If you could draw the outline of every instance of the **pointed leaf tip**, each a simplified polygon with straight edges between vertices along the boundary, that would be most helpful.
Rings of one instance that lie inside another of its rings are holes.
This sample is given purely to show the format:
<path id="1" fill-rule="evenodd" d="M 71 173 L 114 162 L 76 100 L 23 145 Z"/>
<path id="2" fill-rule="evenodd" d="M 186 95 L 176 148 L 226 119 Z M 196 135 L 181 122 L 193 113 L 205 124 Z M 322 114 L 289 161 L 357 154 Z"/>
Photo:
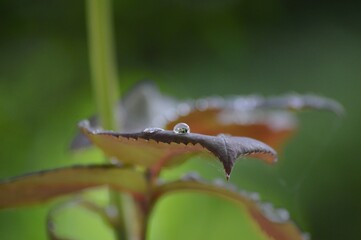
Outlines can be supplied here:
<path id="1" fill-rule="evenodd" d="M 90 128 L 88 121 L 83 121 L 78 124 L 81 130 L 91 141 L 109 156 L 117 158 L 120 161 L 127 164 L 140 165 L 150 168 L 156 166 L 160 168 L 166 166 L 172 166 L 178 164 L 183 161 L 188 157 L 190 153 L 210 153 L 217 157 L 223 164 L 226 174 L 230 175 L 236 159 L 244 157 L 258 158 L 272 164 L 277 159 L 275 150 L 263 143 L 254 139 L 243 137 L 235 137 L 223 135 L 213 136 L 187 132 L 182 134 L 172 131 L 165 130 L 159 131 L 149 131 L 149 127 L 145 131 L 133 133 L 119 133 L 111 131 L 104 131 Z"/>

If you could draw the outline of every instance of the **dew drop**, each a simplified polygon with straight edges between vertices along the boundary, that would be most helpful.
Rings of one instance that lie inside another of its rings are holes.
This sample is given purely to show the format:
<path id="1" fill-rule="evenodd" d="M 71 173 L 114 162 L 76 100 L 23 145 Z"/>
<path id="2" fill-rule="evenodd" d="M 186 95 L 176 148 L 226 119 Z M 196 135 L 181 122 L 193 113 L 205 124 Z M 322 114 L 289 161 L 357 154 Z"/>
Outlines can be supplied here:
<path id="1" fill-rule="evenodd" d="M 213 183 L 215 186 L 224 187 L 225 186 L 225 182 L 221 179 L 219 178 L 215 178 L 217 179 L 214 179 Z"/>
<path id="2" fill-rule="evenodd" d="M 227 134 L 221 133 L 216 136 L 218 137 L 230 137 L 233 135 L 229 134 Z"/>
<path id="3" fill-rule="evenodd" d="M 290 219 L 290 215 L 288 211 L 286 209 L 280 208 L 281 209 L 277 209 L 276 211 L 278 215 L 280 220 L 286 222 L 284 221 L 288 221 Z"/>
<path id="4" fill-rule="evenodd" d="M 225 187 L 229 190 L 235 192 L 237 191 L 237 187 L 235 185 L 228 183 L 229 184 L 225 184 Z"/>
<path id="5" fill-rule="evenodd" d="M 260 197 L 259 193 L 255 192 L 250 192 L 249 194 L 248 192 L 248 197 L 252 200 L 256 202 L 260 201 Z"/>
<path id="6" fill-rule="evenodd" d="M 201 179 L 200 175 L 196 172 L 190 172 L 188 173 L 184 175 L 183 175 L 181 179 L 185 181 L 197 181 Z"/>
<path id="7" fill-rule="evenodd" d="M 209 105 L 208 100 L 204 99 L 201 99 L 197 100 L 195 104 L 196 108 L 200 111 L 205 111 L 207 109 Z"/>
<path id="8" fill-rule="evenodd" d="M 248 197 L 248 192 L 244 190 L 240 190 L 239 193 L 242 197 Z"/>
<path id="9" fill-rule="evenodd" d="M 289 212 L 285 209 L 279 208 L 281 209 L 275 209 L 271 203 L 264 203 L 261 205 L 261 209 L 266 218 L 267 218 L 271 221 L 277 223 L 283 223 L 289 220 L 290 216 Z"/>
<path id="10" fill-rule="evenodd" d="M 155 127 L 151 128 L 147 128 L 142 131 L 145 133 L 152 133 L 160 131 L 164 131 L 164 129 Z"/>
<path id="11" fill-rule="evenodd" d="M 173 129 L 173 132 L 177 134 L 183 134 L 190 133 L 190 127 L 185 123 L 179 123 L 175 125 Z"/>
<path id="12" fill-rule="evenodd" d="M 302 236 L 302 240 L 310 240 L 311 239 L 311 235 L 308 233 L 303 233 Z"/>
<path id="13" fill-rule="evenodd" d="M 117 206 L 111 205 L 110 205 L 105 208 L 105 212 L 108 217 L 112 219 L 116 219 L 116 218 L 118 215 L 118 211 L 116 207 Z"/>
<path id="14" fill-rule="evenodd" d="M 181 116 L 185 116 L 189 114 L 191 110 L 191 108 L 190 104 L 186 103 L 182 103 L 178 105 L 177 110 L 177 114 Z"/>
<path id="15" fill-rule="evenodd" d="M 119 160 L 112 158 L 110 160 L 111 165 L 112 164 L 118 166 L 123 166 L 122 162 L 119 161 Z"/>

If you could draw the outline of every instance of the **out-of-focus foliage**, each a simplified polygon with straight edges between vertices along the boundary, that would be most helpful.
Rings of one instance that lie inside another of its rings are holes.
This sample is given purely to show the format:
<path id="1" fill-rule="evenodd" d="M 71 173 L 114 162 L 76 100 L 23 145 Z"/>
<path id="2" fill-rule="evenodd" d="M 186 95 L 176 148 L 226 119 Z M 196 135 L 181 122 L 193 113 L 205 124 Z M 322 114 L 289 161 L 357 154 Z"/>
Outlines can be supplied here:
<path id="1" fill-rule="evenodd" d="M 239 162 L 233 172 L 232 181 L 247 189 L 260 192 L 262 197 L 288 209 L 295 220 L 316 239 L 354 239 L 358 237 L 361 214 L 359 207 L 361 182 L 359 152 L 361 138 L 359 125 L 361 118 L 359 89 L 361 89 L 360 6 L 357 1 L 342 2 L 338 1 L 220 1 L 200 2 L 175 0 L 171 1 L 115 1 L 115 28 L 121 86 L 123 90 L 140 79 L 149 78 L 156 80 L 168 94 L 183 98 L 214 95 L 259 93 L 273 95 L 291 91 L 321 94 L 338 100 L 346 107 L 347 115 L 341 120 L 324 113 L 305 113 L 301 115 L 302 123 L 297 134 L 288 145 L 277 166 L 271 167 L 252 161 Z M 75 123 L 94 112 L 95 108 L 91 95 L 83 2 L 40 1 L 6 1 L 0 1 L 0 128 L 2 135 L 0 142 L 0 177 L 4 178 L 39 169 L 99 160 L 101 155 L 94 151 L 82 155 L 70 156 L 67 152 L 68 143 L 75 132 Z M 250 233 L 249 239 L 256 239 L 244 218 L 228 204 L 221 200 L 195 195 L 166 198 L 155 212 L 150 233 L 152 239 L 235 239 L 236 234 Z M 0 232 L 3 239 L 45 239 L 44 222 L 47 206 L 0 212 Z M 196 161 L 164 174 L 171 179 L 189 167 L 196 168 L 209 178 L 219 175 L 222 169 L 211 164 L 205 168 Z M 75 216 L 79 233 L 98 225 L 87 216 Z M 66 224 L 64 231 L 71 231 L 75 224 Z M 219 225 L 219 218 L 226 224 Z"/>
<path id="2" fill-rule="evenodd" d="M 114 190 L 128 192 L 135 196 L 145 193 L 147 186 L 145 178 L 141 173 L 135 171 L 131 168 L 120 168 L 114 165 L 90 165 L 88 166 L 74 166 L 50 170 L 41 171 L 12 178 L 5 182 L 1 182 L 0 191 L 3 195 L 0 201 L 0 209 L 11 208 L 46 202 L 53 198 L 64 195 L 74 193 L 72 194 L 80 193 L 83 189 L 108 186 Z"/>

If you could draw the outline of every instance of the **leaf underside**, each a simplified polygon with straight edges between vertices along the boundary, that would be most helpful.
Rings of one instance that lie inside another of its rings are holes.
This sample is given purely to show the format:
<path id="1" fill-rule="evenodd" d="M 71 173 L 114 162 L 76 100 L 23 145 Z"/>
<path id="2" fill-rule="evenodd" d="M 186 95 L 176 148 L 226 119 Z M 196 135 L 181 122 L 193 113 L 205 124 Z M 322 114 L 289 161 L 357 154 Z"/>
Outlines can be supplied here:
<path id="1" fill-rule="evenodd" d="M 276 152 L 269 146 L 259 141 L 250 138 L 226 136 L 225 135 L 211 136 L 193 133 L 177 134 L 172 131 L 164 131 L 129 133 L 118 133 L 110 131 L 92 130 L 86 120 L 78 124 L 82 131 L 94 144 L 105 152 L 108 156 L 116 158 L 124 164 L 140 165 L 145 167 L 164 166 L 171 166 L 177 164 L 183 160 L 182 156 L 188 157 L 189 154 L 202 153 L 210 153 L 215 156 L 222 162 L 227 176 L 229 176 L 237 158 L 246 157 L 257 158 L 265 161 L 269 163 L 274 163 L 277 159 Z"/>
<path id="2" fill-rule="evenodd" d="M 212 184 L 199 179 L 194 179 L 194 176 L 181 180 L 164 184 L 157 187 L 154 191 L 154 198 L 155 202 L 159 198 L 165 195 L 177 192 L 184 192 L 188 191 L 203 192 L 209 194 L 218 196 L 225 199 L 230 200 L 238 204 L 242 209 L 246 209 L 247 213 L 254 222 L 259 228 L 269 239 L 286 240 L 303 240 L 305 235 L 304 235 L 289 217 L 288 212 L 283 209 L 275 209 L 270 203 L 262 203 L 257 199 L 252 199 L 254 194 L 236 190 L 234 186 L 229 187 L 225 182 L 221 183 L 218 181 Z"/>
<path id="3" fill-rule="evenodd" d="M 92 165 L 88 166 L 75 166 L 36 172 L 13 178 L 0 182 L 0 209 L 6 208 L 10 208 L 43 202 L 50 199 L 94 187 L 107 186 L 117 191 L 129 192 L 135 196 L 140 196 L 146 192 L 146 182 L 142 174 L 131 168 L 123 168 L 112 165 Z"/>

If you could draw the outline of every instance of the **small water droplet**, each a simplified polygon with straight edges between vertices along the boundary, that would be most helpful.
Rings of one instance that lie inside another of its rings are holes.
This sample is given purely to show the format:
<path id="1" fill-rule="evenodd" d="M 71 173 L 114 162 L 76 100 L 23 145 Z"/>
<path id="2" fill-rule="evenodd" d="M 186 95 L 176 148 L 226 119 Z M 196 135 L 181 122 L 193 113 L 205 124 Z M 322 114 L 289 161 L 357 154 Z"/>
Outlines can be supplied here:
<path id="1" fill-rule="evenodd" d="M 114 219 L 118 216 L 118 212 L 117 207 L 113 205 L 110 205 L 106 207 L 105 210 L 106 215 L 112 219 Z"/>
<path id="2" fill-rule="evenodd" d="M 195 104 L 196 108 L 200 111 L 204 111 L 208 108 L 209 104 L 208 105 L 208 100 L 204 99 L 200 99 L 196 101 Z"/>
<path id="3" fill-rule="evenodd" d="M 217 178 L 213 180 L 213 183 L 214 185 L 222 187 L 225 186 L 225 182 L 221 179 L 219 178 Z"/>
<path id="4" fill-rule="evenodd" d="M 228 183 L 224 185 L 226 186 L 225 187 L 229 190 L 235 192 L 237 191 L 237 187 L 235 185 Z"/>
<path id="5" fill-rule="evenodd" d="M 123 166 L 122 162 L 121 162 L 117 159 L 111 158 L 110 161 L 111 164 L 118 166 Z"/>
<path id="6" fill-rule="evenodd" d="M 281 209 L 276 209 L 276 213 L 278 214 L 280 220 L 286 222 L 284 221 L 288 221 L 290 219 L 290 215 L 288 211 L 286 209 L 280 208 Z"/>
<path id="7" fill-rule="evenodd" d="M 260 201 L 260 197 L 259 193 L 255 192 L 250 192 L 249 194 L 248 192 L 248 197 L 252 200 L 257 202 Z"/>
<path id="8" fill-rule="evenodd" d="M 182 103 L 177 106 L 177 111 L 178 115 L 183 116 L 185 116 L 189 114 L 191 110 L 191 108 L 190 104 L 186 103 Z"/>
<path id="9" fill-rule="evenodd" d="M 311 238 L 311 237 L 310 233 L 306 233 L 308 232 L 302 234 L 302 240 L 310 240 Z"/>
<path id="10" fill-rule="evenodd" d="M 179 123 L 175 125 L 173 129 L 173 132 L 177 134 L 183 134 L 190 133 L 190 127 L 185 123 Z"/>
<path id="11" fill-rule="evenodd" d="M 239 193 L 240 195 L 244 197 L 248 197 L 248 192 L 244 190 L 240 190 Z"/>
<path id="12" fill-rule="evenodd" d="M 222 134 L 218 134 L 217 137 L 231 137 L 232 135 L 231 134 L 227 134 L 221 133 Z"/>
<path id="13" fill-rule="evenodd" d="M 147 128 L 142 131 L 145 133 L 152 133 L 160 131 L 164 131 L 164 129 L 155 127 L 151 128 Z"/>
<path id="14" fill-rule="evenodd" d="M 271 203 L 263 203 L 261 206 L 262 211 L 266 218 L 267 218 L 271 221 L 277 223 L 283 223 L 287 221 L 288 221 L 290 216 L 288 211 L 285 209 L 279 208 L 281 209 L 275 209 Z"/>
<path id="15" fill-rule="evenodd" d="M 166 117 L 167 122 L 175 121 L 176 120 L 178 116 L 177 112 L 173 109 L 170 109 L 164 113 L 165 119 Z"/>
<path id="16" fill-rule="evenodd" d="M 186 174 L 181 177 L 182 180 L 189 181 L 197 181 L 201 179 L 200 175 L 196 172 L 190 172 Z"/>

